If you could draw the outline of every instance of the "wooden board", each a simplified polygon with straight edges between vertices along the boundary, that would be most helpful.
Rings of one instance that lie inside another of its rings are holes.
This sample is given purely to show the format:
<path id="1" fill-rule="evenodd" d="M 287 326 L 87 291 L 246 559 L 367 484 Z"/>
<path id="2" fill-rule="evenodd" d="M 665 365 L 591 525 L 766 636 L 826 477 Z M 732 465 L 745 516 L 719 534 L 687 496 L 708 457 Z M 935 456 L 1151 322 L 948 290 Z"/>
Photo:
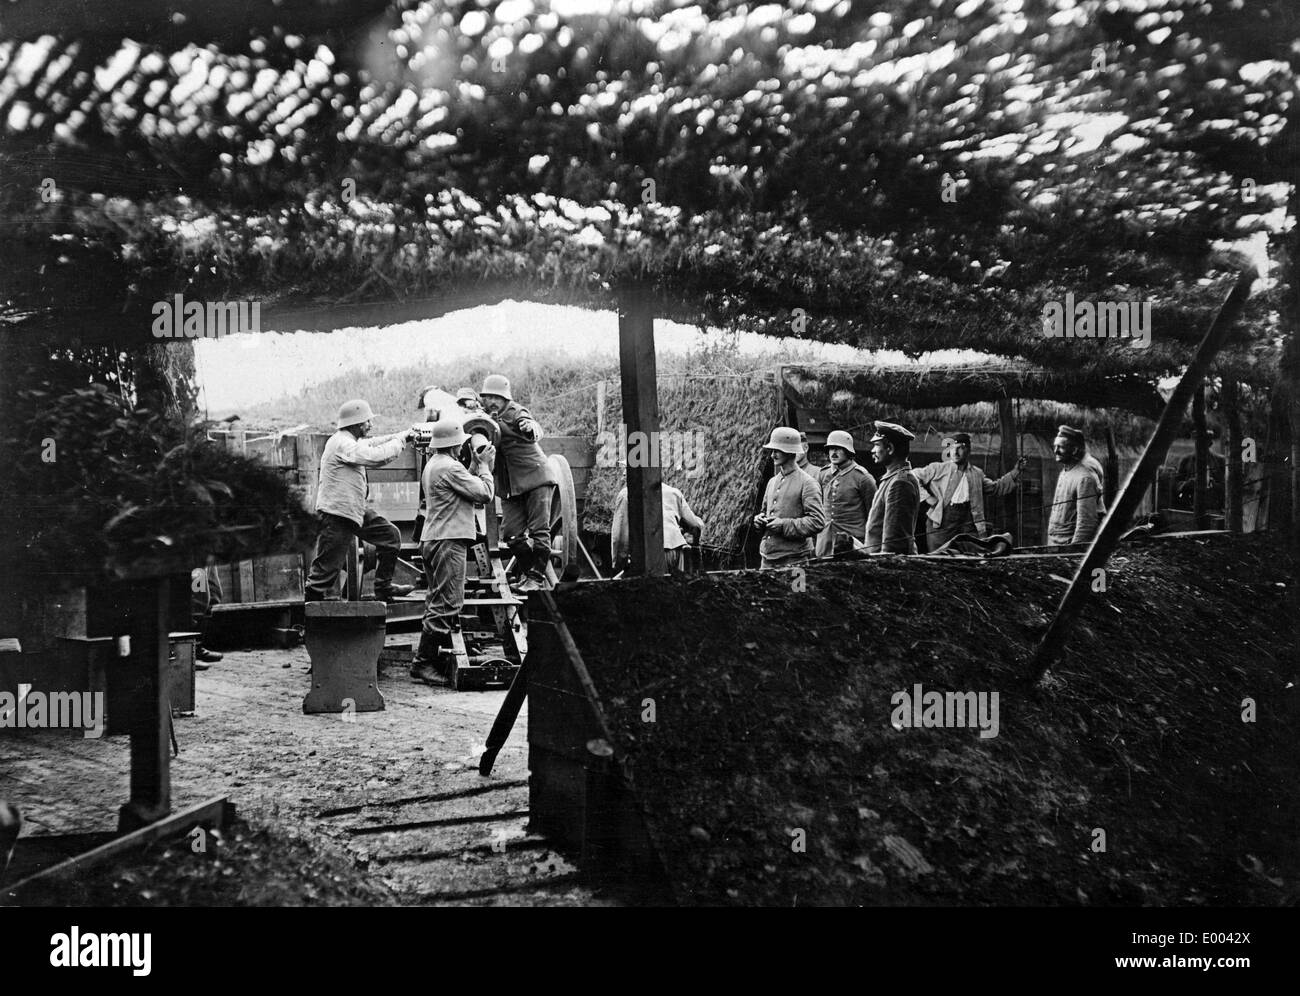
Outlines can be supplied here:
<path id="1" fill-rule="evenodd" d="M 85 853 L 38 872 L 5 888 L 6 896 L 13 897 L 40 880 L 70 872 L 84 870 L 132 849 L 160 839 L 187 834 L 195 825 L 222 826 L 234 819 L 234 808 L 226 798 L 213 798 L 130 832 L 118 836 L 108 842 Z"/>
<path id="2" fill-rule="evenodd" d="M 596 449 L 588 437 L 574 436 L 543 437 L 540 446 L 546 455 L 560 455 L 565 457 L 573 469 L 595 467 Z"/>
<path id="3" fill-rule="evenodd" d="M 303 583 L 304 568 L 302 555 L 294 554 L 284 554 L 256 558 L 252 560 L 253 575 L 253 600 L 259 603 L 290 599 L 302 599 L 304 590 Z"/>

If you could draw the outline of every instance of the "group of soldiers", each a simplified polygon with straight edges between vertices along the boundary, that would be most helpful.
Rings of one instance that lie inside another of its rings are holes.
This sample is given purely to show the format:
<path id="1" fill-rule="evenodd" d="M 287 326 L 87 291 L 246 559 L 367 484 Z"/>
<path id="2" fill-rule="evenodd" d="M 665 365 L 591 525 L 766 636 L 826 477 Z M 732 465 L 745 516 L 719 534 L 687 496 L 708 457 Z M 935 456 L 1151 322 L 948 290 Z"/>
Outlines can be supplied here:
<path id="1" fill-rule="evenodd" d="M 1014 493 L 1028 460 L 1021 456 L 1009 472 L 993 480 L 970 462 L 971 436 L 963 431 L 944 439 L 944 459 L 914 469 L 909 461 L 913 433 L 897 423 L 876 420 L 871 441 L 871 459 L 884 470 L 878 481 L 858 459 L 853 435 L 845 430 L 830 431 L 825 445 L 829 463 L 822 467 L 809 462 L 807 435 L 787 426 L 774 429 L 763 449 L 771 455 L 773 472 L 752 525 L 763 534 L 759 550 L 762 569 L 782 568 L 856 549 L 871 553 L 917 554 L 917 518 L 923 515 L 926 551 L 936 552 L 961 537 L 987 538 L 992 530 L 985 510 L 985 500 Z M 1104 512 L 1102 466 L 1087 453 L 1085 435 L 1077 428 L 1061 425 L 1054 441 L 1054 459 L 1061 467 L 1049 521 L 1049 545 L 1083 544 L 1093 540 Z M 667 566 L 672 572 L 683 570 L 685 551 L 700 539 L 704 526 L 679 489 L 663 484 L 664 541 Z M 628 562 L 627 488 L 618 495 L 611 533 L 611 546 L 616 570 Z"/>
<path id="2" fill-rule="evenodd" d="M 870 454 L 884 470 L 878 482 L 858 461 L 851 433 L 835 429 L 827 437 L 828 466 L 818 467 L 809 462 L 806 436 L 793 428 L 777 427 L 764 447 L 771 455 L 775 471 L 766 488 L 762 508 L 752 522 L 763 534 L 760 550 L 762 568 L 786 567 L 856 549 L 871 553 L 917 554 L 917 518 L 924 514 L 926 550 L 935 553 L 963 535 L 982 539 L 991 533 L 984 500 L 1013 493 L 1027 462 L 1023 455 L 1009 472 L 993 480 L 970 462 L 971 437 L 963 431 L 945 441 L 945 459 L 914 469 L 909 461 L 913 433 L 897 423 L 875 420 Z M 1102 467 L 1087 454 L 1084 434 L 1077 428 L 1061 425 L 1054 441 L 1054 458 L 1061 467 L 1049 521 L 1049 545 L 1088 543 L 1094 538 L 1104 512 Z"/>
<path id="3" fill-rule="evenodd" d="M 794 428 L 776 427 L 765 445 L 775 468 L 752 524 L 762 533 L 760 556 L 763 569 L 784 567 L 857 549 L 872 553 L 917 554 L 917 518 L 924 513 L 927 551 L 934 552 L 960 536 L 986 537 L 990 531 L 984 500 L 1013 493 L 1027 461 L 1022 456 L 1008 473 L 992 480 L 970 462 L 971 439 L 967 433 L 954 434 L 942 460 L 913 470 L 909 459 L 913 433 L 897 423 L 875 421 L 870 455 L 884 471 L 878 480 L 858 461 L 852 433 L 837 429 L 827 437 L 828 466 L 810 464 L 806 437 Z M 552 492 L 557 482 L 539 442 L 544 434 L 536 419 L 513 398 L 507 377 L 488 375 L 480 392 L 465 387 L 455 397 L 456 412 L 429 411 L 427 458 L 421 478 L 423 501 L 417 531 L 428 593 L 412 676 L 432 682 L 439 651 L 449 648 L 463 606 L 467 551 L 482 530 L 474 511 L 502 499 L 502 538 L 515 558 L 514 590 L 520 595 L 548 586 Z M 399 529 L 368 505 L 366 468 L 387 465 L 415 440 L 415 428 L 371 438 L 374 414 L 366 400 L 344 402 L 322 456 L 315 503 L 321 527 L 304 594 L 308 602 L 334 597 L 350 544 L 362 540 L 376 547 L 375 598 L 388 601 L 410 593 L 413 587 L 393 581 L 401 543 Z M 1059 545 L 1091 542 L 1103 514 L 1101 466 L 1087 454 L 1083 432 L 1061 425 L 1054 443 L 1055 460 L 1062 465 L 1049 522 L 1049 543 Z M 663 484 L 664 545 L 670 571 L 686 569 L 685 550 L 699 542 L 705 526 L 679 489 Z M 615 568 L 626 564 L 628 551 L 627 488 L 616 501 L 611 543 Z M 487 415 L 497 425 L 496 440 L 471 447 L 463 421 L 471 414 Z"/>
<path id="4" fill-rule="evenodd" d="M 427 457 L 421 479 L 423 502 L 417 532 L 427 588 L 421 635 L 411 670 L 412 677 L 434 683 L 440 651 L 450 649 L 464 603 L 467 552 L 479 533 L 475 510 L 502 499 L 502 538 L 515 557 L 514 589 L 519 595 L 548 586 L 546 571 L 550 556 L 550 508 L 555 476 L 539 443 L 544 431 L 530 413 L 513 399 L 509 379 L 495 374 L 487 377 L 480 392 L 465 387 L 454 398 L 459 412 L 429 410 Z M 390 600 L 409 594 L 413 587 L 393 581 L 402 537 L 397 527 L 368 506 L 366 468 L 383 466 L 396 458 L 417 436 L 414 428 L 384 436 L 369 437 L 374 415 L 368 403 L 360 399 L 341 405 L 335 428 L 322 453 L 315 509 L 320 520 L 320 534 L 304 592 L 307 602 L 335 598 L 340 572 L 345 567 L 348 546 L 359 539 L 376 546 L 375 599 Z M 463 420 L 472 413 L 487 415 L 497 424 L 497 440 L 472 447 Z"/>

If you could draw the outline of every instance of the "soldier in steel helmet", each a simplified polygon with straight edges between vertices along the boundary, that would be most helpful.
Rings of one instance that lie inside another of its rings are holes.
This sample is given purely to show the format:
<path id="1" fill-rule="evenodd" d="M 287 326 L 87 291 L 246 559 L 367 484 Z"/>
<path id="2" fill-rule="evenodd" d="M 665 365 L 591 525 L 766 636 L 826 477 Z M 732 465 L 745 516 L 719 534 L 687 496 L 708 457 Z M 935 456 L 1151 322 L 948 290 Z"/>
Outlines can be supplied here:
<path id="1" fill-rule="evenodd" d="M 451 633 L 460 628 L 460 615 L 464 602 L 467 553 L 477 534 L 474 506 L 492 503 L 495 496 L 493 473 L 496 451 L 490 443 L 473 454 L 468 470 L 457 457 L 468 437 L 457 417 L 443 418 L 432 425 L 429 455 L 421 478 L 426 501 L 426 514 L 420 539 L 420 552 L 429 583 L 419 645 L 409 674 L 419 680 L 431 682 L 436 672 L 435 662 L 439 649 L 451 648 Z"/>
<path id="2" fill-rule="evenodd" d="M 514 556 L 520 580 L 515 590 L 523 593 L 547 587 L 546 569 L 551 555 L 551 514 L 552 498 L 557 482 L 546 455 L 539 444 L 544 431 L 527 409 L 512 399 L 510 381 L 503 375 L 488 375 L 480 393 L 483 408 L 500 426 L 500 458 L 495 467 L 496 489 L 502 501 L 502 537 Z"/>
<path id="3" fill-rule="evenodd" d="M 870 473 L 856 461 L 856 450 L 852 435 L 848 431 L 836 430 L 829 433 L 826 444 L 830 466 L 822 470 L 820 480 L 823 506 L 828 520 L 827 527 L 817 536 L 815 553 L 819 559 L 850 550 L 865 542 L 866 521 L 876 492 L 876 484 Z"/>
<path id="4" fill-rule="evenodd" d="M 812 559 L 814 538 L 826 524 L 818 485 L 808 474 L 799 469 L 797 459 L 805 451 L 798 430 L 786 427 L 778 427 L 772 431 L 769 441 L 763 448 L 771 454 L 775 471 L 766 488 L 761 511 L 754 518 L 754 526 L 764 533 L 760 548 L 762 569 L 782 568 L 797 565 Z"/>

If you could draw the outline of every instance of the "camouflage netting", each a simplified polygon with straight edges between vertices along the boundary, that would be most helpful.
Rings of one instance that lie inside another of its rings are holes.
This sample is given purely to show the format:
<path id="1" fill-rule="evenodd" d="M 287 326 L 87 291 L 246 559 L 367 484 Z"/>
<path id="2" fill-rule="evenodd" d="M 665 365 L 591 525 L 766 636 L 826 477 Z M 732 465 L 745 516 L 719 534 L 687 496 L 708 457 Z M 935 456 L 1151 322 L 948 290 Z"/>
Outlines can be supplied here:
<path id="1" fill-rule="evenodd" d="M 1100 379 L 1071 378 L 1017 364 L 974 361 L 965 364 L 791 365 L 784 366 L 785 381 L 805 406 L 826 410 L 835 426 L 863 434 L 874 419 L 900 420 L 917 428 L 933 424 L 940 431 L 1000 433 L 999 399 L 1012 400 L 1016 432 L 1051 438 L 1061 423 L 1081 427 L 1090 438 L 1103 441 L 1110 431 L 1118 445 L 1141 450 L 1149 441 L 1165 401 L 1153 385 L 1137 376 Z M 1240 411 L 1246 435 L 1267 432 L 1268 393 L 1257 386 L 1242 386 Z M 1185 417 L 1184 433 L 1194 433 L 1190 417 Z"/>
<path id="2" fill-rule="evenodd" d="M 1293 176 L 1284 129 L 1294 73 L 1286 38 L 1295 21 L 1285 0 L 1261 0 L 1248 15 L 1230 0 L 1170 11 L 1165 3 L 1037 5 L 890 0 L 872 5 L 793 0 L 789 5 L 621 0 L 597 17 L 565 4 L 402 0 L 348 5 L 241 1 L 224 20 L 210 3 L 178 2 L 176 19 L 138 16 L 115 25 L 68 4 L 5 13 L 17 39 L 0 44 L 0 113 L 7 147 L 4 205 L 15 224 L 0 253 L 11 272 L 0 315 L 33 332 L 63 329 L 124 339 L 149 337 L 151 302 L 173 296 L 265 302 L 267 323 L 388 324 L 370 305 L 437 313 L 452 306 L 514 297 L 612 307 L 626 282 L 645 283 L 661 317 L 908 351 L 962 346 L 1050 368 L 1066 379 L 1177 373 L 1222 297 L 1231 264 L 1212 260 L 1213 250 L 1251 232 L 1273 230 Z M 1065 296 L 1152 303 L 1154 343 L 1146 350 L 1083 348 L 1041 336 L 1041 307 Z M 1271 381 L 1286 288 L 1252 300 L 1219 368 L 1254 384 Z M 1100 144 L 1078 126 L 1103 106 L 1114 119 Z M 1265 72 L 1254 62 L 1264 48 L 1281 61 Z"/>
<path id="3" fill-rule="evenodd" d="M 1274 384 L 1282 339 L 1292 330 L 1297 229 L 1279 239 L 1295 176 L 1295 14 L 1292 0 L 1109 3 L 1027 4 L 1005 0 L 882 0 L 878 3 L 617 0 L 598 16 L 566 4 L 453 0 L 202 0 L 140 6 L 120 20 L 68 0 L 3 5 L 0 18 L 0 128 L 6 239 L 0 241 L 0 350 L 14 343 L 153 345 L 154 304 L 172 299 L 259 302 L 264 329 L 381 325 L 510 297 L 610 308 L 643 293 L 657 315 L 707 325 L 901 350 L 912 356 L 948 346 L 986 352 L 1104 392 L 1180 373 L 1241 263 L 1218 252 L 1258 233 L 1284 267 L 1249 303 L 1216 369 L 1255 387 Z M 1078 299 L 1152 304 L 1151 348 L 1043 337 L 1042 307 L 1071 293 Z M 699 500 L 731 500 L 731 485 Z M 765 431 L 754 413 L 742 431 Z"/>
<path id="4" fill-rule="evenodd" d="M 700 542 L 720 552 L 735 553 L 743 544 L 743 533 L 756 509 L 755 500 L 765 458 L 761 447 L 781 416 L 774 385 L 759 372 L 749 375 L 713 377 L 669 376 L 659 381 L 661 431 L 670 442 L 662 448 L 665 453 L 679 455 L 681 459 L 663 467 L 663 481 L 678 488 L 706 525 Z M 625 481 L 625 471 L 620 467 L 597 468 L 590 477 L 584 523 L 587 529 L 605 531 L 610 528 L 615 500 Z M 622 410 L 621 392 L 617 382 L 609 383 L 604 412 L 604 427 L 617 436 Z M 617 455 L 617 443 L 609 450 Z"/>

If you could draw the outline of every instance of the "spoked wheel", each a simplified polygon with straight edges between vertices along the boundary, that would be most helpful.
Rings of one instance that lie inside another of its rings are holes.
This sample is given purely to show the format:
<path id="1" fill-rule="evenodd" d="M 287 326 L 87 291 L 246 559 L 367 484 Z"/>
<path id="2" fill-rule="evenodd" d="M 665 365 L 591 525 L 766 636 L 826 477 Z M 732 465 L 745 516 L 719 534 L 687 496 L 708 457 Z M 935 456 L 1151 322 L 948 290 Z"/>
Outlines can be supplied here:
<path id="1" fill-rule="evenodd" d="M 377 549 L 372 545 L 355 539 L 348 547 L 345 571 L 345 588 L 344 595 L 347 601 L 356 601 L 361 600 L 364 574 L 375 569 L 377 565 Z"/>
<path id="2" fill-rule="evenodd" d="M 362 581 L 362 566 L 358 542 L 354 540 L 348 544 L 345 578 L 345 587 L 344 596 L 347 601 L 359 601 L 361 597 Z"/>
<path id="3" fill-rule="evenodd" d="M 551 555 L 558 579 L 564 581 L 576 580 L 580 573 L 578 550 L 577 508 L 573 475 L 567 459 L 557 454 L 553 454 L 547 459 L 558 483 L 552 494 L 550 515 Z"/>

